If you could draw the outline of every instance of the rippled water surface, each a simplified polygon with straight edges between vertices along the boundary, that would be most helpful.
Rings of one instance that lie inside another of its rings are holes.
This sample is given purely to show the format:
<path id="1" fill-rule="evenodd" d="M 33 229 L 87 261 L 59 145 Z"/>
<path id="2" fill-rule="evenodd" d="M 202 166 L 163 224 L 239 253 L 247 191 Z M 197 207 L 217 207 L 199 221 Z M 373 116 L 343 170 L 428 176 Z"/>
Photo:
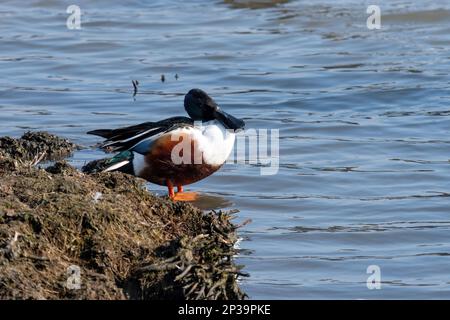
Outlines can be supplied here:
<path id="1" fill-rule="evenodd" d="M 229 164 L 213 176 L 188 188 L 202 193 L 201 207 L 240 209 L 236 221 L 253 220 L 241 230 L 239 262 L 251 276 L 242 280 L 242 286 L 251 298 L 297 299 L 328 298 L 450 298 L 450 76 L 450 1 L 378 1 L 382 14 L 382 30 L 367 30 L 366 23 L 368 2 L 348 0 L 340 1 L 323 0 L 313 1 L 228 0 L 224 1 L 138 0 L 113 4 L 109 1 L 34 1 L 2 1 L 0 5 L 0 135 L 20 136 L 26 130 L 45 130 L 65 136 L 87 147 L 95 145 L 100 139 L 84 134 L 89 130 L 104 127 L 116 127 L 183 114 L 182 97 L 190 88 L 199 87 L 211 94 L 227 111 L 246 120 L 249 128 L 280 129 L 280 170 L 275 176 L 261 176 L 259 166 Z M 76 2 L 82 9 L 82 30 L 66 29 L 67 6 Z M 370 264 L 381 267 L 382 290 L 368 290 L 366 269 Z M 78 166 L 104 154 L 92 148 L 76 153 L 71 161 Z M 138 95 L 133 99 L 131 82 L 134 78 L 140 82 Z M 165 189 L 152 185 L 150 189 L 163 195 Z"/>

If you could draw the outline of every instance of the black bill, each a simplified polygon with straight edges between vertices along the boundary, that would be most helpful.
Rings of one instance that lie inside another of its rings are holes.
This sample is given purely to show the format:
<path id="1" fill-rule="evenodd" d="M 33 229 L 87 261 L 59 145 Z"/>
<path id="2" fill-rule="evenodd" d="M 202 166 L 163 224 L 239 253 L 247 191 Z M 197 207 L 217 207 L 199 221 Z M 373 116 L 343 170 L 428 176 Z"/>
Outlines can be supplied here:
<path id="1" fill-rule="evenodd" d="M 223 124 L 227 129 L 231 129 L 236 131 L 241 130 L 245 127 L 245 123 L 243 120 L 235 118 L 235 117 L 219 109 L 218 109 L 214 111 L 215 118 Z"/>

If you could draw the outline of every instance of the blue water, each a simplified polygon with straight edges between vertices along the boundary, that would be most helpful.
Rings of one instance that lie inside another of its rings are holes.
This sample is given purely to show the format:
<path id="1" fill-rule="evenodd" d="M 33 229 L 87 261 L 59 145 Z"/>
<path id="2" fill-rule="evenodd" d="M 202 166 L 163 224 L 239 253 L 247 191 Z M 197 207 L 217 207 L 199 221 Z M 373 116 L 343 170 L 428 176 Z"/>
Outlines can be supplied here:
<path id="1" fill-rule="evenodd" d="M 101 140 L 85 134 L 89 130 L 106 127 L 111 128 L 183 114 L 183 95 L 194 86 L 204 89 L 227 111 L 246 120 L 248 129 L 280 129 L 280 171 L 274 176 L 262 176 L 258 165 L 228 164 L 217 174 L 188 188 L 204 195 L 199 205 L 205 208 L 240 209 L 236 221 L 253 220 L 241 229 L 238 261 L 251 276 L 241 280 L 242 287 L 252 299 L 450 298 L 450 67 L 450 1 L 380 1 L 382 29 L 370 31 L 366 26 L 368 1 L 277 1 L 137 0 L 114 4 L 109 1 L 76 1 L 82 10 L 81 30 L 68 30 L 66 8 L 74 1 L 30 0 L 25 3 L 20 1 L 1 1 L 0 9 L 0 135 L 20 136 L 25 130 L 46 130 L 69 138 L 87 147 L 69 160 L 78 167 L 105 154 L 91 147 Z M 376 264 L 381 270 L 381 290 L 368 290 L 366 268 Z M 138 94 L 133 98 L 132 79 L 140 82 Z M 163 195 L 164 189 L 150 184 L 150 190 Z"/>

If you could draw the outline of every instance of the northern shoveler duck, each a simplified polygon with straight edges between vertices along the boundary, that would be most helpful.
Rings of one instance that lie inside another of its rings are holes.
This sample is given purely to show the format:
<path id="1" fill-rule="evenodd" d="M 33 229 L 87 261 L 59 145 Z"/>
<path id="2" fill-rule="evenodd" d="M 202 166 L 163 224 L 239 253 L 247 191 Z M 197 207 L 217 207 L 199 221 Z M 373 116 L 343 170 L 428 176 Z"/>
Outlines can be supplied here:
<path id="1" fill-rule="evenodd" d="M 243 120 L 238 119 L 223 111 L 209 95 L 200 89 L 192 89 L 185 95 L 184 106 L 189 117 L 174 117 L 156 122 L 148 122 L 124 128 L 95 130 L 87 133 L 107 138 L 100 147 L 114 151 L 121 151 L 118 155 L 106 161 L 106 165 L 102 171 L 120 171 L 135 175 L 155 184 L 167 186 L 169 197 L 176 200 L 190 201 L 195 199 L 195 194 L 183 193 L 183 186 L 199 181 L 219 170 L 229 156 L 233 148 L 235 139 L 235 132 L 244 128 L 245 124 Z M 180 148 L 182 142 L 188 143 L 188 148 Z M 174 186 L 177 186 L 178 193 L 174 193 Z"/>

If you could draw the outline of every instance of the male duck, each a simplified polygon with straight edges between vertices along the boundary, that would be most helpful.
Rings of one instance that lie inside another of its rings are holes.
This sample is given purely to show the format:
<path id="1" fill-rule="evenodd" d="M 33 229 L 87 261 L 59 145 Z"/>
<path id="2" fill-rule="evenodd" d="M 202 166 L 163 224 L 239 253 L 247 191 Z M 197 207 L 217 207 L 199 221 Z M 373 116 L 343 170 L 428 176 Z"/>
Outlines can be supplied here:
<path id="1" fill-rule="evenodd" d="M 100 147 L 115 151 L 121 151 L 118 155 L 105 161 L 103 171 L 113 171 L 117 170 L 143 178 L 150 182 L 168 187 L 169 197 L 176 200 L 190 201 L 195 199 L 195 194 L 183 193 L 183 186 L 202 180 L 218 170 L 230 155 L 234 145 L 236 131 L 244 128 L 245 124 L 243 120 L 238 119 L 220 109 L 216 102 L 203 91 L 199 89 L 192 89 L 185 95 L 184 106 L 189 117 L 174 117 L 156 122 L 147 122 L 133 126 L 115 129 L 101 129 L 88 132 L 88 134 L 98 135 L 107 139 Z M 178 194 L 174 193 L 174 186 L 177 186 Z"/>

